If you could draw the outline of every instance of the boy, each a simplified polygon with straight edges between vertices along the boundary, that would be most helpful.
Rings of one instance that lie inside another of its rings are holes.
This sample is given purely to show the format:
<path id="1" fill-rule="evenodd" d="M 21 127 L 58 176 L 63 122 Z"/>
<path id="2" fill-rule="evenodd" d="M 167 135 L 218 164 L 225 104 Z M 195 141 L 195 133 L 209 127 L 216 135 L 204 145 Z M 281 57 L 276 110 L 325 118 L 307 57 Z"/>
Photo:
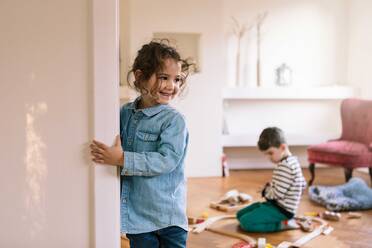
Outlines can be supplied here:
<path id="1" fill-rule="evenodd" d="M 276 127 L 270 127 L 263 130 L 259 138 L 258 144 L 258 148 L 269 158 L 271 162 L 277 164 L 273 172 L 272 181 L 266 184 L 262 191 L 262 195 L 267 201 L 255 203 L 241 210 L 237 213 L 237 217 L 243 229 L 250 232 L 274 232 L 284 230 L 297 228 L 299 227 L 293 219 L 299 204 L 302 192 L 306 185 L 301 169 L 300 165 L 296 157 L 292 155 L 287 144 L 282 130 Z"/>

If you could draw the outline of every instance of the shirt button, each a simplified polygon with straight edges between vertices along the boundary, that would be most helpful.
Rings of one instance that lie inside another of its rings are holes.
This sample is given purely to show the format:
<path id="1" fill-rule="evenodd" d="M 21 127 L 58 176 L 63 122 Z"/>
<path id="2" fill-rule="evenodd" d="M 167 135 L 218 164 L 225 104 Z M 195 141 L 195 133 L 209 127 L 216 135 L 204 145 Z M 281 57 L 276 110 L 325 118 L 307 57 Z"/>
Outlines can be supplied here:
<path id="1" fill-rule="evenodd" d="M 125 198 L 123 198 L 122 201 L 124 203 L 126 203 L 127 202 Z"/>

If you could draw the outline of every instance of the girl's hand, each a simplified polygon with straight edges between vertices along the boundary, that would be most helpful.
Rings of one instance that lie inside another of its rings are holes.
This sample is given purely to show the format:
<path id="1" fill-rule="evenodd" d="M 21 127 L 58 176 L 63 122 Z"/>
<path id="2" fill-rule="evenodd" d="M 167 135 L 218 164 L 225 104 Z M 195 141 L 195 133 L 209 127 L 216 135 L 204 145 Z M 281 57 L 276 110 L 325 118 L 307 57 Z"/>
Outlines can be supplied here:
<path id="1" fill-rule="evenodd" d="M 121 146 L 121 143 L 119 135 L 117 135 L 115 140 L 115 144 L 114 145 L 110 147 L 98 141 L 94 140 L 93 141 L 90 146 L 92 157 L 93 155 L 92 161 L 96 162 L 96 163 L 112 165 L 119 166 L 123 166 L 124 160 L 124 153 Z"/>

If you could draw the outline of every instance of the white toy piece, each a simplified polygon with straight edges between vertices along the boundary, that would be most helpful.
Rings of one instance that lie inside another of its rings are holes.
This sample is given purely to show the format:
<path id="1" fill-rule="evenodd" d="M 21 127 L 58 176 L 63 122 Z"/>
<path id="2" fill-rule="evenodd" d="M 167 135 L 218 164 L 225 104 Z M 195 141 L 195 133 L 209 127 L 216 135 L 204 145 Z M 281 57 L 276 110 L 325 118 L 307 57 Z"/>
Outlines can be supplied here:
<path id="1" fill-rule="evenodd" d="M 285 241 L 279 244 L 278 247 L 279 248 L 299 247 L 300 247 L 314 238 L 322 234 L 327 235 L 329 235 L 333 230 L 333 228 L 329 226 L 327 222 L 320 218 L 316 217 L 311 217 L 310 219 L 315 222 L 318 222 L 320 225 L 315 230 L 304 236 L 299 239 L 293 243 Z"/>
<path id="2" fill-rule="evenodd" d="M 206 230 L 223 235 L 242 240 L 254 246 L 256 245 L 256 240 L 251 237 L 250 236 L 235 232 L 231 232 L 218 229 L 214 228 L 211 227 L 211 225 L 218 221 L 226 219 L 234 219 L 237 217 L 234 215 L 224 215 L 220 216 L 217 216 L 209 218 L 205 221 L 199 224 L 195 225 L 191 231 L 193 233 L 198 234 Z"/>
<path id="3" fill-rule="evenodd" d="M 239 193 L 236 189 L 233 190 L 231 190 L 225 193 L 225 194 L 219 201 L 220 204 L 227 203 L 233 204 L 237 204 L 239 201 L 239 197 L 238 199 Z"/>
<path id="4" fill-rule="evenodd" d="M 257 248 L 265 248 L 266 246 L 266 239 L 264 238 L 258 238 L 257 244 Z"/>
<path id="5" fill-rule="evenodd" d="M 238 197 L 240 201 L 244 203 L 247 202 L 251 201 L 252 199 L 252 198 L 249 194 L 243 193 L 239 193 Z"/>
<path id="6" fill-rule="evenodd" d="M 203 222 L 199 224 L 195 225 L 192 231 L 194 233 L 200 233 L 202 232 L 214 223 L 220 220 L 227 219 L 234 219 L 237 217 L 234 215 L 224 215 L 220 216 L 217 216 L 209 218 Z"/>

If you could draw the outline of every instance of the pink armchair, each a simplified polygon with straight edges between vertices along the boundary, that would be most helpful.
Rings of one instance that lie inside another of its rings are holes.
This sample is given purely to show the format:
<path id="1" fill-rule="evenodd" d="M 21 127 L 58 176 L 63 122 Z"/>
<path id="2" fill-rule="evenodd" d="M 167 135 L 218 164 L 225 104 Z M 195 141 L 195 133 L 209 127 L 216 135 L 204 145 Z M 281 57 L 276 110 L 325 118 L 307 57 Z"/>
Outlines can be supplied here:
<path id="1" fill-rule="evenodd" d="M 353 169 L 359 167 L 369 167 L 369 173 L 372 181 L 372 100 L 344 99 L 341 105 L 342 133 L 340 138 L 336 140 L 332 140 L 321 144 L 309 146 L 307 150 L 308 155 L 309 167 L 311 178 L 309 182 L 309 186 L 313 183 L 315 176 L 315 164 L 318 163 L 340 166 L 344 167 L 346 181 L 348 181 L 352 176 Z"/>

